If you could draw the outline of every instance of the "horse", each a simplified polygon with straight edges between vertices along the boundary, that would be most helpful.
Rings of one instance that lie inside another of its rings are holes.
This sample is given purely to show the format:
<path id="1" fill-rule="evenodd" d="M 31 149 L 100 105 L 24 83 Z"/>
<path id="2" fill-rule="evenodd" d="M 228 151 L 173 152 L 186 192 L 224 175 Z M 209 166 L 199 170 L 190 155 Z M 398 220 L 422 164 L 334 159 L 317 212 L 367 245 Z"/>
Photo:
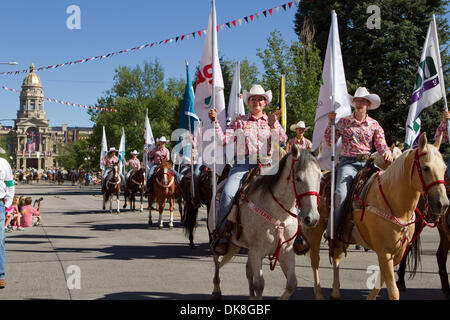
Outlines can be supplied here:
<path id="1" fill-rule="evenodd" d="M 110 205 L 110 213 L 112 213 L 112 199 L 114 195 L 116 195 L 117 203 L 117 213 L 120 213 L 120 201 L 121 179 L 118 165 L 119 164 L 115 163 L 106 177 L 105 182 L 104 188 L 102 188 L 103 198 L 103 210 L 105 210 L 105 204 L 109 199 Z"/>
<path id="2" fill-rule="evenodd" d="M 124 193 L 125 203 L 123 208 L 126 208 L 127 204 L 127 197 L 130 197 L 130 207 L 133 212 L 135 209 L 135 200 L 136 202 L 135 196 L 137 192 L 140 192 L 141 197 L 140 198 L 140 212 L 143 212 L 143 196 L 145 193 L 145 169 L 141 168 L 135 172 L 131 173 L 126 183 Z"/>
<path id="3" fill-rule="evenodd" d="M 447 211 L 444 216 L 442 216 L 440 220 L 436 220 L 437 217 L 428 214 L 428 209 L 426 206 L 426 200 L 421 196 L 418 205 L 419 212 L 422 212 L 425 217 L 425 221 L 416 218 L 416 231 L 414 237 L 416 237 L 416 233 L 420 232 L 425 225 L 432 227 L 437 227 L 439 234 L 440 240 L 436 255 L 441 285 L 441 289 L 447 299 L 450 299 L 450 288 L 446 266 L 447 258 L 450 247 L 450 227 L 447 221 L 450 214 L 450 207 Z M 406 291 L 405 276 L 407 264 L 416 263 L 421 262 L 410 259 L 410 253 L 406 252 L 404 258 L 401 262 L 397 271 L 398 279 L 396 283 L 398 288 L 402 292 Z M 450 179 L 446 176 L 447 194 L 448 198 L 450 195 Z M 420 246 L 420 239 L 419 236 L 413 244 L 415 246 Z M 410 279 L 414 277 L 414 274 L 410 274 Z"/>
<path id="4" fill-rule="evenodd" d="M 389 162 L 386 162 L 382 156 L 377 152 L 372 153 L 370 157 L 373 158 L 373 161 L 376 166 L 383 170 L 386 170 L 389 165 Z M 395 145 L 397 144 L 393 143 L 390 148 L 392 155 L 393 161 L 399 157 L 402 153 L 403 147 L 404 149 L 404 144 L 402 143 L 397 146 Z"/>
<path id="5" fill-rule="evenodd" d="M 71 173 L 69 175 L 69 180 L 71 181 L 72 185 L 73 186 L 74 186 L 77 180 L 77 175 L 75 171 L 71 171 Z"/>
<path id="6" fill-rule="evenodd" d="M 297 287 L 297 281 L 295 273 L 295 256 L 292 245 L 293 241 L 299 230 L 298 226 L 297 207 L 301 207 L 300 216 L 308 226 L 313 227 L 319 219 L 318 206 L 319 199 L 318 195 L 322 175 L 317 158 L 321 152 L 321 146 L 313 154 L 308 150 L 299 150 L 295 145 L 290 152 L 275 165 L 265 170 L 265 174 L 259 176 L 250 183 L 245 193 L 239 193 L 239 199 L 230 212 L 229 220 L 240 212 L 240 225 L 233 228 L 231 242 L 227 253 L 219 262 L 219 256 L 213 253 L 215 271 L 213 281 L 214 287 L 212 296 L 217 299 L 221 298 L 219 270 L 239 251 L 241 247 L 248 248 L 248 258 L 246 266 L 246 273 L 248 281 L 250 299 L 261 299 L 264 287 L 264 280 L 262 272 L 262 262 L 265 256 L 269 256 L 271 271 L 275 268 L 278 260 L 287 280 L 285 290 L 279 299 L 289 299 Z"/>
<path id="7" fill-rule="evenodd" d="M 148 223 L 151 227 L 152 223 L 151 211 L 154 198 L 158 205 L 159 216 L 158 225 L 159 229 L 163 228 L 163 223 L 162 216 L 164 209 L 166 201 L 167 199 L 169 201 L 170 209 L 169 228 L 172 229 L 173 227 L 173 221 L 174 199 L 176 196 L 176 178 L 172 171 L 171 166 L 171 162 L 163 160 L 161 164 L 157 167 L 153 175 L 151 180 L 149 181 L 147 195 L 148 195 L 149 217 Z"/>
<path id="8" fill-rule="evenodd" d="M 194 206 L 192 194 L 191 183 L 192 171 L 189 165 L 189 169 L 185 172 L 180 184 L 184 206 L 183 214 L 182 215 L 183 227 L 185 231 L 185 235 L 189 238 L 190 247 L 195 248 L 194 238 L 193 234 L 197 225 L 197 217 L 199 208 Z M 199 195 L 200 205 L 206 205 L 208 213 L 210 211 L 212 195 L 212 183 L 213 171 L 204 165 L 201 168 L 201 173 L 198 181 L 198 185 L 194 188 L 199 188 L 198 193 Z M 226 165 L 220 177 L 216 177 L 216 184 L 219 184 L 227 177 L 230 170 L 230 165 Z M 209 237 L 209 244 L 212 240 L 211 235 L 213 230 L 209 230 L 209 225 L 207 222 L 207 226 Z"/>
<path id="9" fill-rule="evenodd" d="M 64 182 L 64 176 L 62 172 L 60 171 L 58 172 L 57 173 L 57 177 L 58 185 L 62 185 Z"/>
<path id="10" fill-rule="evenodd" d="M 80 171 L 78 177 L 78 182 L 80 186 L 81 189 L 84 184 L 85 184 L 86 172 L 82 171 Z"/>
<path id="11" fill-rule="evenodd" d="M 374 300 L 383 284 L 387 286 L 389 298 L 399 300 L 399 292 L 394 279 L 394 268 L 402 259 L 407 246 L 411 245 L 410 241 L 414 233 L 414 211 L 420 198 L 421 193 L 425 193 L 432 213 L 440 216 L 447 210 L 449 202 L 446 194 L 443 180 L 446 166 L 438 149 L 440 142 L 433 145 L 429 144 L 424 132 L 420 137 L 418 148 L 408 150 L 399 157 L 384 171 L 380 171 L 369 183 L 365 199 L 361 200 L 361 208 L 353 207 L 350 213 L 354 226 L 351 232 L 351 243 L 357 243 L 376 252 L 378 258 L 380 270 L 380 288 L 375 287 L 368 296 L 367 300 Z M 318 272 L 320 243 L 323 233 L 326 228 L 329 214 L 329 198 L 328 201 L 322 201 L 319 207 L 320 217 L 318 225 L 313 228 L 306 227 L 304 233 L 310 244 L 310 255 L 314 278 L 314 292 L 317 299 L 323 299 Z M 343 254 L 343 246 L 337 246 L 332 257 L 334 277 L 331 299 L 340 299 L 339 264 Z M 324 194 L 325 183 L 321 187 L 321 195 Z"/>

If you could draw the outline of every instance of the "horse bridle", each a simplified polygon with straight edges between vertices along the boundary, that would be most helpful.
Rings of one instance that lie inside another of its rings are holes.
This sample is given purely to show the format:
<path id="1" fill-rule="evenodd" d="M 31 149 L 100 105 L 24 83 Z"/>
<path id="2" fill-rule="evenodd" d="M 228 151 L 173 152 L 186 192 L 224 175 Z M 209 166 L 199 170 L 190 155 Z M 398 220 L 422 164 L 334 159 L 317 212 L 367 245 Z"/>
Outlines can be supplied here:
<path id="1" fill-rule="evenodd" d="M 299 161 L 297 159 L 292 159 L 291 172 L 288 176 L 287 179 L 287 183 L 288 185 L 292 175 L 292 183 L 294 192 L 296 199 L 296 207 L 301 208 L 301 200 L 303 197 L 310 196 L 316 196 L 317 198 L 317 206 L 319 206 L 320 199 L 320 195 L 319 193 L 314 191 L 310 191 L 300 194 L 297 192 L 295 182 L 295 162 Z M 296 218 L 298 216 L 297 215 L 286 209 L 274 195 L 271 189 L 269 189 L 272 197 L 273 199 L 284 211 L 288 213 L 292 216 Z"/>

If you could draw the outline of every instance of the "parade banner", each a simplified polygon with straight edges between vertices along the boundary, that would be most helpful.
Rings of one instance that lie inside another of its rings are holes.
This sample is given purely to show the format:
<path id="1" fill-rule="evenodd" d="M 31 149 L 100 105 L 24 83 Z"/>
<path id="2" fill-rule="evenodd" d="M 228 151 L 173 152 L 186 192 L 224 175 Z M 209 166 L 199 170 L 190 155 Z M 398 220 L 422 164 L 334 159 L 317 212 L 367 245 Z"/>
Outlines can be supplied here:
<path id="1" fill-rule="evenodd" d="M 122 129 L 122 134 L 120 142 L 119 151 L 118 153 L 119 157 L 119 172 L 123 174 L 124 174 L 125 168 L 125 154 L 126 150 L 125 141 L 125 132 L 123 126 Z"/>
<path id="2" fill-rule="evenodd" d="M 107 150 L 108 152 L 107 146 L 107 142 L 106 138 L 105 129 L 103 125 L 102 146 L 101 144 L 100 161 L 100 168 L 102 171 L 102 173 L 105 169 L 105 167 L 103 163 L 103 159 L 107 156 Z"/>
<path id="3" fill-rule="evenodd" d="M 237 116 L 241 115 L 245 115 L 245 111 L 242 93 L 241 93 L 240 70 L 239 62 L 236 62 L 235 67 L 232 83 L 227 112 L 228 116 L 227 118 L 227 122 L 233 122 Z"/>
<path id="4" fill-rule="evenodd" d="M 443 93 L 441 85 L 443 79 L 438 69 L 440 58 L 440 52 L 436 27 L 435 23 L 433 18 L 429 25 L 417 73 L 416 74 L 416 79 L 406 124 L 405 149 L 414 148 L 417 146 L 420 135 L 421 123 L 421 114 L 423 110 L 443 98 Z"/>
<path id="5" fill-rule="evenodd" d="M 144 137 L 143 158 L 143 165 L 146 171 L 146 176 L 149 169 L 150 169 L 148 165 L 148 153 L 152 151 L 155 146 L 155 142 L 150 124 L 149 118 L 148 115 L 148 110 L 146 110 L 145 124 L 144 129 Z"/>

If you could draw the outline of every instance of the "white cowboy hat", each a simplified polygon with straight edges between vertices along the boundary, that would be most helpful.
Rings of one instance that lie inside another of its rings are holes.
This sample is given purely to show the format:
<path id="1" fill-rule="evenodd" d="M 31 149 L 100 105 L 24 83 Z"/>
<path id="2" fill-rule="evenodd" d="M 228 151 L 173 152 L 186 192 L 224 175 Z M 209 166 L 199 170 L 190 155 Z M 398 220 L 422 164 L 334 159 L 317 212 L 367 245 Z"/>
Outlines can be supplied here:
<path id="1" fill-rule="evenodd" d="M 163 136 L 156 141 L 161 142 L 167 143 L 168 142 L 166 138 L 164 137 L 166 136 Z"/>
<path id="2" fill-rule="evenodd" d="M 140 153 L 138 152 L 135 150 L 134 149 L 131 153 L 131 155 L 137 155 Z"/>
<path id="3" fill-rule="evenodd" d="M 116 147 L 111 147 L 108 152 L 108 154 L 112 152 L 117 152 L 119 151 L 114 148 Z"/>
<path id="4" fill-rule="evenodd" d="M 299 122 L 290 126 L 290 130 L 295 132 L 297 128 L 301 128 L 305 129 L 305 131 L 309 129 L 310 128 L 309 126 L 307 127 L 305 126 L 305 122 L 303 121 L 299 121 Z"/>
<path id="5" fill-rule="evenodd" d="M 0 154 L 6 154 L 6 151 L 2 148 L 0 146 Z"/>
<path id="6" fill-rule="evenodd" d="M 367 99 L 370 103 L 369 107 L 368 105 L 368 110 L 372 110 L 376 109 L 380 106 L 381 102 L 381 100 L 379 96 L 375 94 L 370 94 L 368 90 L 364 87 L 359 87 L 356 91 L 354 96 L 353 96 L 349 94 L 349 99 L 352 106 L 353 104 L 353 100 L 356 98 L 362 98 Z"/>
<path id="7" fill-rule="evenodd" d="M 262 86 L 258 84 L 254 84 L 249 91 L 244 90 L 243 94 L 243 98 L 244 102 L 248 105 L 248 101 L 250 97 L 255 96 L 261 96 L 265 97 L 267 101 L 267 105 L 271 102 L 272 98 L 272 94 L 271 90 L 265 91 Z"/>

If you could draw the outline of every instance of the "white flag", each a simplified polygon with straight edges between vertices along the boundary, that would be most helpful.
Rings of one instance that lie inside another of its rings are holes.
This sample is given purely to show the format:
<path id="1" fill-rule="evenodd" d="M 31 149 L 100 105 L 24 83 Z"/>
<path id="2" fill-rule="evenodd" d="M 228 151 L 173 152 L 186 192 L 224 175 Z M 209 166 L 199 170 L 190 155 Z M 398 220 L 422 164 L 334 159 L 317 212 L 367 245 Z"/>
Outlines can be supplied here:
<path id="1" fill-rule="evenodd" d="M 232 83 L 228 107 L 228 117 L 227 119 L 231 122 L 235 120 L 237 116 L 241 115 L 245 115 L 245 111 L 244 106 L 243 97 L 241 93 L 240 70 L 239 63 L 238 61 L 235 66 L 235 70 Z"/>
<path id="2" fill-rule="evenodd" d="M 124 160 L 125 162 L 125 148 L 126 150 L 125 143 L 125 132 L 123 126 L 122 129 L 122 134 L 120 142 L 119 151 L 119 171 L 120 173 L 124 173 L 125 167 Z"/>
<path id="3" fill-rule="evenodd" d="M 414 89 L 406 124 L 405 148 L 413 148 L 417 145 L 420 134 L 421 121 L 420 116 L 422 111 L 436 102 L 443 97 L 441 84 L 443 80 L 438 69 L 440 58 L 440 52 L 436 27 L 434 19 L 430 22 L 416 77 Z"/>
<path id="4" fill-rule="evenodd" d="M 148 168 L 148 152 L 151 152 L 155 146 L 155 142 L 150 124 L 148 116 L 148 109 L 146 112 L 145 124 L 144 133 L 144 138 L 143 159 L 143 165 L 147 174 Z"/>
<path id="5" fill-rule="evenodd" d="M 107 146 L 107 142 L 106 138 L 105 129 L 103 125 L 103 132 L 101 149 L 100 156 L 100 168 L 103 172 L 105 169 L 105 167 L 103 163 L 103 159 L 107 156 L 107 150 L 108 152 Z"/>
<path id="6" fill-rule="evenodd" d="M 217 111 L 218 122 L 224 131 L 226 128 L 226 115 L 224 95 L 224 86 L 222 72 L 220 66 L 217 45 L 217 33 L 216 24 L 213 25 L 213 19 L 215 22 L 215 6 L 213 5 L 209 18 L 208 26 L 199 69 L 194 103 L 194 108 L 195 112 L 202 122 L 202 132 L 203 136 L 202 147 L 202 160 L 205 165 L 212 168 L 214 163 L 216 163 L 216 173 L 220 175 L 225 165 L 224 156 L 224 148 L 222 143 L 216 142 L 215 149 L 215 159 L 213 156 L 214 152 L 213 137 L 213 125 L 209 119 L 208 113 L 212 105 L 212 90 L 213 72 L 214 74 L 215 100 L 214 104 Z M 213 51 L 213 39 L 215 45 Z"/>
<path id="7" fill-rule="evenodd" d="M 328 124 L 328 113 L 332 111 L 332 97 L 334 96 L 335 101 L 336 123 L 341 118 L 351 114 L 351 109 L 347 89 L 340 43 L 337 19 L 336 13 L 332 11 L 332 21 L 329 34 L 327 47 L 322 74 L 322 80 L 315 119 L 315 125 L 313 135 L 312 148 L 315 149 L 322 143 L 323 150 L 322 155 L 318 160 L 322 170 L 331 170 L 331 148 L 325 143 L 324 134 Z M 335 153 L 338 156 L 341 146 L 341 138 L 336 144 Z"/>

